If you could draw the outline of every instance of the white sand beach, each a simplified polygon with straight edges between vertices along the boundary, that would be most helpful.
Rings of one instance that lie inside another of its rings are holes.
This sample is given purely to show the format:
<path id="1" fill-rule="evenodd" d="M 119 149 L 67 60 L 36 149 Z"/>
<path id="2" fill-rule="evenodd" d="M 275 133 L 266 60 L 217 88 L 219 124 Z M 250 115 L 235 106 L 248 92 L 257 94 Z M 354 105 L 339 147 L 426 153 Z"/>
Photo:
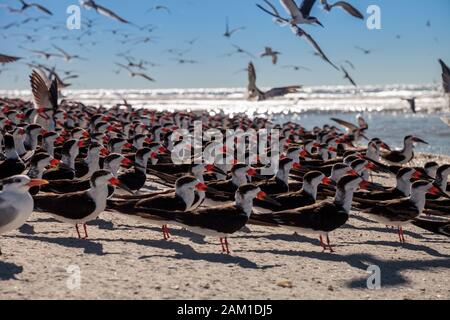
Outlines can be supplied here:
<path id="1" fill-rule="evenodd" d="M 158 227 L 138 222 L 117 214 L 102 213 L 99 219 L 89 224 L 89 240 L 77 239 L 75 229 L 69 225 L 56 222 L 47 215 L 34 213 L 28 223 L 18 231 L 2 236 L 0 242 L 3 254 L 0 258 L 0 299 L 255 299 L 450 299 L 450 239 L 412 226 L 405 227 L 406 244 L 400 244 L 395 230 L 370 220 L 361 214 L 353 214 L 347 224 L 330 235 L 337 253 L 322 252 L 318 239 L 312 236 L 296 235 L 284 229 L 249 226 L 250 232 L 240 232 L 229 238 L 231 255 L 221 254 L 219 239 L 204 238 L 178 228 L 171 229 L 172 239 L 165 241 Z M 381 273 L 381 289 L 367 289 L 368 267 L 379 266 Z M 413 164 L 420 164 L 432 157 L 440 163 L 449 162 L 450 158 L 420 154 Z M 80 270 L 80 283 L 73 279 Z"/>

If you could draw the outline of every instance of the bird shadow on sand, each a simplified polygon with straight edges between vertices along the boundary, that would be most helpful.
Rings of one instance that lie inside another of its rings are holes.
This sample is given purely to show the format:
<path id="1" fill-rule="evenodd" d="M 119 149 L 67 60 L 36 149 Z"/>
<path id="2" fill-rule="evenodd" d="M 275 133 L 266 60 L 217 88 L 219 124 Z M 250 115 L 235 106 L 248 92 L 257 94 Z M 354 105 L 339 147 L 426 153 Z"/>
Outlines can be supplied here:
<path id="1" fill-rule="evenodd" d="M 205 261 L 212 263 L 231 264 L 235 264 L 243 268 L 256 269 L 266 269 L 275 267 L 278 265 L 265 265 L 261 266 L 245 258 L 221 253 L 204 253 L 195 251 L 190 245 L 182 244 L 174 241 L 145 239 L 140 240 L 136 239 L 114 239 L 111 241 L 121 241 L 149 247 L 153 247 L 166 250 L 172 250 L 177 253 L 174 255 L 163 255 L 159 254 L 153 255 L 143 255 L 138 259 L 142 260 L 156 258 L 163 258 L 167 259 Z M 218 249 L 220 248 L 219 243 L 217 245 Z"/>
<path id="2" fill-rule="evenodd" d="M 405 243 L 401 243 L 398 241 L 386 241 L 368 240 L 363 243 L 364 245 L 381 246 L 392 247 L 397 248 L 400 250 L 410 250 L 416 252 L 421 251 L 431 256 L 443 258 L 449 258 L 449 267 L 450 265 L 450 255 L 443 254 L 436 250 L 425 245 L 421 245 L 407 242 Z M 341 243 L 347 245 L 362 244 L 359 242 L 350 242 L 343 242 Z"/>
<path id="3" fill-rule="evenodd" d="M 31 235 L 35 234 L 35 231 L 33 226 L 29 224 L 24 224 L 19 228 L 19 232 L 25 234 Z"/>
<path id="4" fill-rule="evenodd" d="M 397 236 L 397 228 L 390 228 L 383 226 L 377 227 L 371 226 L 363 227 L 359 227 L 349 224 L 345 224 L 347 225 L 342 226 L 342 229 L 347 229 L 376 232 L 392 234 L 393 236 Z M 423 235 L 409 230 L 404 230 L 404 232 L 405 236 L 417 239 L 427 239 Z"/>
<path id="5" fill-rule="evenodd" d="M 263 238 L 268 240 L 277 241 L 298 242 L 302 242 L 309 243 L 313 245 L 317 245 L 319 244 L 319 240 L 293 233 L 291 234 L 280 234 L 272 233 L 274 234 L 254 235 L 243 235 L 238 238 L 249 239 Z"/>
<path id="6" fill-rule="evenodd" d="M 16 275 L 22 273 L 23 271 L 23 267 L 15 264 L 14 263 L 6 262 L 0 260 L 0 280 L 2 281 L 13 280 L 17 280 Z"/>
<path id="7" fill-rule="evenodd" d="M 393 287 L 410 283 L 410 280 L 401 274 L 405 270 L 417 270 L 426 271 L 435 268 L 446 269 L 450 270 L 450 259 L 446 258 L 421 260 L 385 260 L 379 259 L 369 254 L 352 254 L 346 255 L 335 253 L 312 251 L 305 251 L 283 250 L 271 249 L 273 250 L 250 250 L 256 253 L 270 253 L 276 255 L 282 255 L 305 258 L 314 259 L 322 261 L 340 263 L 344 262 L 352 267 L 360 270 L 367 275 L 350 279 L 346 283 L 346 287 L 353 288 L 367 289 L 367 279 L 372 274 L 367 271 L 369 266 L 378 266 L 381 271 L 381 286 L 389 287 Z"/>
<path id="8" fill-rule="evenodd" d="M 110 221 L 104 220 L 100 218 L 98 218 L 88 222 L 87 225 L 91 226 L 95 226 L 103 230 L 114 230 L 115 228 L 114 223 Z"/>
<path id="9" fill-rule="evenodd" d="M 96 242 L 94 242 L 88 239 L 81 239 L 69 237 L 57 238 L 32 235 L 30 236 L 10 236 L 13 238 L 19 238 L 31 240 L 39 241 L 47 243 L 55 244 L 69 248 L 82 249 L 85 254 L 92 254 L 102 256 L 108 254 L 103 251 L 103 244 Z"/>
<path id="10" fill-rule="evenodd" d="M 199 244 L 203 244 L 207 243 L 204 239 L 204 237 L 200 235 L 191 232 L 187 230 L 176 228 L 170 228 L 170 224 L 169 227 L 170 235 L 173 236 L 182 237 L 187 238 L 194 243 Z M 145 230 L 161 233 L 161 238 L 162 236 L 162 231 L 161 227 L 149 226 L 132 226 L 123 224 L 119 224 L 118 226 L 117 224 L 116 230 L 127 230 L 131 231 L 136 229 L 140 229 Z"/>

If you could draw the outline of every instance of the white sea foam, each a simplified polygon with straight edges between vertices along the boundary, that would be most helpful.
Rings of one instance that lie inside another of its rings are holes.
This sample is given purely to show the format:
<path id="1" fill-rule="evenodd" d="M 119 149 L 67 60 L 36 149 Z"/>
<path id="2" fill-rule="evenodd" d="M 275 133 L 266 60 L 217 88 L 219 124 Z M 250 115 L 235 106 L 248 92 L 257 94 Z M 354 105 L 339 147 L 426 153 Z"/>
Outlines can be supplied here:
<path id="1" fill-rule="evenodd" d="M 100 89 L 78 90 L 63 90 L 63 95 L 68 99 L 80 101 L 86 104 L 110 106 L 116 103 L 122 102 L 122 97 L 126 98 L 128 102 L 137 107 L 154 108 L 160 110 L 208 110 L 218 112 L 232 113 L 245 112 L 249 114 L 270 113 L 268 114 L 306 112 L 334 112 L 338 111 L 349 112 L 404 111 L 409 112 L 409 106 L 402 98 L 416 97 L 417 110 L 431 112 L 448 111 L 449 101 L 443 94 L 440 86 L 431 84 L 429 85 L 404 85 L 362 86 L 357 88 L 346 86 L 324 86 L 303 88 L 300 93 L 292 94 L 277 99 L 259 102 L 247 101 L 244 88 L 160 89 L 146 89 L 120 90 Z M 30 91 L 24 90 L 0 90 L 0 96 L 16 97 L 31 99 Z"/>

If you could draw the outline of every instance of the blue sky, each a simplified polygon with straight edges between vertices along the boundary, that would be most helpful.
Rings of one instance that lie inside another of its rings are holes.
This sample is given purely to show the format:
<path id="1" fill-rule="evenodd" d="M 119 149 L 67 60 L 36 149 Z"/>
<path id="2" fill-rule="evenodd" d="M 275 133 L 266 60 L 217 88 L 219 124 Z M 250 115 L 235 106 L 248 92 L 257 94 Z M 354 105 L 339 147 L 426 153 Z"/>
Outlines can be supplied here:
<path id="1" fill-rule="evenodd" d="M 118 1 L 98 0 L 99 4 L 106 6 L 137 25 L 154 24 L 159 27 L 151 34 L 126 26 L 90 11 L 83 9 L 81 18 L 95 18 L 94 35 L 83 38 L 84 43 L 95 41 L 99 43 L 94 46 L 86 44 L 82 47 L 77 40 L 49 39 L 53 36 L 67 35 L 71 38 L 75 38 L 87 29 L 73 30 L 62 29 L 54 31 L 41 27 L 50 24 L 64 26 L 67 18 L 66 7 L 72 4 L 79 4 L 77 0 L 31 0 L 47 6 L 54 14 L 50 19 L 6 30 L 0 29 L 0 53 L 20 56 L 54 65 L 63 70 L 76 70 L 81 78 L 73 80 L 73 88 L 168 88 L 231 87 L 244 86 L 247 82 L 245 73 L 236 71 L 245 68 L 250 58 L 244 55 L 223 56 L 233 50 L 231 44 L 236 44 L 258 56 L 266 45 L 282 52 L 278 65 L 273 67 L 269 59 L 253 58 L 257 71 L 259 86 L 269 86 L 294 84 L 315 85 L 347 84 L 341 74 L 313 55 L 311 47 L 303 40 L 295 37 L 287 27 L 282 28 L 273 23 L 271 18 L 256 7 L 257 0 L 161 0 L 157 1 L 139 0 Z M 321 20 L 325 28 L 310 26 L 304 27 L 316 40 L 332 61 L 339 63 L 348 58 L 355 66 L 355 70 L 346 67 L 358 84 L 429 83 L 440 81 L 440 73 L 437 57 L 450 64 L 450 0 L 348 0 L 365 14 L 368 5 L 378 5 L 381 9 L 382 30 L 368 30 L 365 22 L 355 19 L 338 9 L 330 13 L 324 12 L 317 3 L 312 13 Z M 114 54 L 132 48 L 131 55 L 161 64 L 157 67 L 150 67 L 146 73 L 157 80 L 153 83 L 139 78 L 130 78 L 126 70 L 116 75 L 114 62 L 124 62 Z M 0 74 L 0 89 L 28 88 L 28 76 L 30 69 L 22 64 L 16 63 L 5 66 L 6 70 Z M 52 43 L 90 60 L 68 63 L 58 58 L 47 61 L 37 59 L 18 45 L 31 49 L 56 51 L 51 47 Z M 155 36 L 155 43 L 147 43 L 134 46 L 120 44 L 116 38 L 105 30 L 117 28 L 136 37 Z M 178 65 L 165 50 L 169 48 L 191 49 L 184 58 L 200 61 L 193 65 Z M 0 27 L 26 18 L 22 15 L 9 13 L 0 7 Z M 236 33 L 230 40 L 223 37 L 225 20 L 228 15 L 231 27 L 246 26 L 246 30 Z M 17 34 L 33 34 L 32 27 L 40 28 L 37 33 L 41 38 L 33 44 Z M 168 6 L 172 14 L 161 11 L 146 12 L 150 7 L 160 4 Z M 313 71 L 294 71 L 281 67 L 293 64 L 306 66 Z M 356 45 L 374 50 L 368 56 L 355 49 Z M 5 0 L 1 2 L 18 8 L 19 2 L 14 0 Z M 197 37 L 198 41 L 191 48 L 185 41 Z M 31 16 L 41 15 L 31 8 L 27 13 Z M 271 1 L 283 12 L 278 0 Z M 431 21 L 431 27 L 426 26 L 427 19 Z"/>

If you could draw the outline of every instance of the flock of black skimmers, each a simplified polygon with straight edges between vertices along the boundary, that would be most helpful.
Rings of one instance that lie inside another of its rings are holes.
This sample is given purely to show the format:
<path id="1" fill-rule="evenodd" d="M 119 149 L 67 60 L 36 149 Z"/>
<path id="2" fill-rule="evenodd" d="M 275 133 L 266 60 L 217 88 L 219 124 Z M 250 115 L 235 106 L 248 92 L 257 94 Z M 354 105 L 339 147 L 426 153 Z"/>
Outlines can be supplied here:
<path id="1" fill-rule="evenodd" d="M 450 236 L 450 185 L 447 180 L 450 173 L 450 164 L 430 162 L 423 167 L 411 167 L 415 144 L 427 142 L 413 135 L 405 136 L 402 150 L 392 150 L 383 140 L 367 137 L 369 125 L 361 116 L 356 124 L 335 118 L 328 124 L 308 130 L 298 123 L 275 124 L 265 118 L 249 118 L 242 114 L 230 117 L 222 114 L 211 115 L 205 112 L 159 112 L 149 109 L 138 109 L 125 102 L 109 108 L 92 106 L 78 102 L 59 99 L 57 80 L 51 81 L 35 69 L 29 78 L 34 100 L 30 102 L 19 99 L 0 99 L 0 235 L 19 228 L 28 220 L 32 212 L 43 212 L 62 222 L 74 225 L 79 238 L 88 238 L 86 223 L 97 218 L 102 212 L 107 211 L 161 226 L 164 239 L 170 238 L 170 227 L 181 227 L 199 235 L 219 237 L 223 252 L 229 253 L 228 237 L 249 225 L 288 229 L 300 234 L 318 235 L 323 250 L 333 251 L 328 234 L 344 225 L 356 211 L 384 225 L 397 228 L 400 242 L 405 242 L 403 228 L 411 223 L 430 232 Z M 244 160 L 238 161 L 234 148 L 229 148 L 229 142 L 244 142 L 253 138 L 245 134 L 250 129 L 258 133 L 264 129 L 279 130 L 279 145 L 270 133 L 265 143 L 257 139 L 258 148 L 278 162 L 277 170 L 268 176 L 262 159 L 244 148 Z M 203 129 L 234 130 L 232 135 L 225 135 L 224 141 L 208 141 L 196 138 L 193 142 L 175 137 L 174 131 L 182 129 L 193 137 L 195 121 L 200 121 Z M 175 148 L 191 152 L 190 162 L 175 164 L 171 155 Z M 208 163 L 201 162 L 203 151 L 212 146 L 216 149 L 215 158 Z M 395 177 L 396 185 L 392 187 L 372 181 L 377 176 Z"/>

